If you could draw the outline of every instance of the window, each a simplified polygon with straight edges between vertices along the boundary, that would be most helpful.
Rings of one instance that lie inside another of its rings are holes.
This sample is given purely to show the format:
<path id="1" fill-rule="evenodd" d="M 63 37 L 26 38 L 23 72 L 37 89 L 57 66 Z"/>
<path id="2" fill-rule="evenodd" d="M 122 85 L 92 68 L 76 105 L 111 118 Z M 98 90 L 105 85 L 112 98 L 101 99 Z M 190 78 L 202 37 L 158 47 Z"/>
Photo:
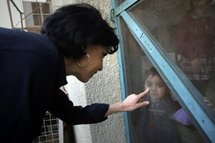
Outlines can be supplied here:
<path id="1" fill-rule="evenodd" d="M 29 2 L 25 1 L 23 2 L 24 14 L 26 25 L 26 29 L 29 31 L 39 32 L 40 31 L 40 27 L 46 17 L 50 15 L 51 11 L 51 3 L 50 1 L 45 3 L 41 2 Z"/>
<path id="2" fill-rule="evenodd" d="M 40 24 L 44 21 L 45 17 L 49 15 L 50 13 L 50 8 L 49 3 L 40 3 L 32 2 L 31 4 L 32 8 L 33 12 L 32 10 L 33 17 L 34 25 L 42 25 Z"/>
<path id="3" fill-rule="evenodd" d="M 164 143 L 169 142 L 190 142 L 200 142 L 215 141 L 213 133 L 215 130 L 215 98 L 214 94 L 215 76 L 215 10 L 212 1 L 204 0 L 164 0 L 147 0 L 143 1 L 133 0 L 133 2 L 124 0 L 126 1 L 116 1 L 120 4 L 115 10 L 116 21 L 121 40 L 122 70 L 124 75 L 125 95 L 141 92 L 144 88 L 149 87 L 151 93 L 145 98 L 151 102 L 150 106 L 128 114 L 129 141 L 137 143 L 160 142 Z"/>

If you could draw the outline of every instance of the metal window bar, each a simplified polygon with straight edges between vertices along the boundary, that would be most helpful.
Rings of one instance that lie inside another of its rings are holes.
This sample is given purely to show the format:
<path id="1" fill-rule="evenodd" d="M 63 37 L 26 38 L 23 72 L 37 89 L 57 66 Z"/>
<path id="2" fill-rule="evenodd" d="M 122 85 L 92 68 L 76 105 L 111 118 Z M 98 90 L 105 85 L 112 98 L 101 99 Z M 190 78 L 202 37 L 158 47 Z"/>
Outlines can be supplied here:
<path id="1" fill-rule="evenodd" d="M 126 87 L 126 77 L 125 77 L 123 69 L 124 69 L 123 65 L 124 65 L 122 57 L 123 49 L 123 42 L 122 42 L 123 40 L 121 36 L 118 35 L 121 35 L 121 31 L 119 30 L 121 30 L 119 22 L 119 17 L 116 17 L 115 14 L 116 12 L 115 11 L 116 5 L 115 0 L 112 0 L 111 18 L 112 22 L 113 22 L 115 27 L 119 28 L 114 30 L 118 36 L 120 40 L 120 42 L 119 47 L 120 45 L 118 52 L 118 62 L 120 67 L 119 71 L 120 69 L 120 81 L 122 89 L 121 91 L 122 99 L 125 99 L 127 94 Z M 124 117 L 125 123 L 124 123 L 127 136 L 126 134 L 126 141 L 127 143 L 131 143 L 129 128 L 128 113 L 126 113 L 128 112 L 124 113 Z M 127 7 L 129 7 L 128 5 Z"/>
<path id="2" fill-rule="evenodd" d="M 117 16 L 126 9 L 127 9 L 139 1 L 140 0 L 128 0 L 124 1 L 119 7 L 116 8 L 118 9 L 115 9 L 115 15 Z M 113 1 L 113 3 L 114 3 L 114 2 Z"/>

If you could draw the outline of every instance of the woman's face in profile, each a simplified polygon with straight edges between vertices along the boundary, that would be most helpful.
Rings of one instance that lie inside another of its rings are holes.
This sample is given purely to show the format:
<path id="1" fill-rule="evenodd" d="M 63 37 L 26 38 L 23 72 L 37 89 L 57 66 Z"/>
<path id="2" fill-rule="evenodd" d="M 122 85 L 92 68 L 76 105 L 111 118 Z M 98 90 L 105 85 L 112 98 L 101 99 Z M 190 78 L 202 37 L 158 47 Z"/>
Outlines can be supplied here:
<path id="1" fill-rule="evenodd" d="M 83 82 L 87 82 L 90 78 L 92 78 L 94 74 L 103 69 L 103 59 L 107 54 L 107 49 L 106 51 L 105 47 L 98 45 L 94 45 L 90 47 L 88 47 L 86 51 L 89 56 L 88 59 L 84 60 L 86 61 L 86 66 L 82 67 L 79 67 L 79 70 L 76 76 L 79 80 Z"/>
<path id="2" fill-rule="evenodd" d="M 155 102 L 160 100 L 165 96 L 167 95 L 169 90 L 168 89 L 166 85 L 162 79 L 161 80 L 160 76 L 156 75 L 151 75 L 146 79 L 145 84 L 145 89 L 149 88 L 150 90 L 149 92 L 150 100 Z"/>

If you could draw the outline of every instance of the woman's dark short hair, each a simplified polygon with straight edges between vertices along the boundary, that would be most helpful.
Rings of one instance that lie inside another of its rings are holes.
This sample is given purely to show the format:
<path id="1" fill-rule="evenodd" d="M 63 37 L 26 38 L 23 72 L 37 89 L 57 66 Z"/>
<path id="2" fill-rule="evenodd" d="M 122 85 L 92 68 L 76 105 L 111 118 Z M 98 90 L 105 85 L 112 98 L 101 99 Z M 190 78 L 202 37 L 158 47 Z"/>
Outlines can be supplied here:
<path id="1" fill-rule="evenodd" d="M 47 34 L 52 42 L 56 45 L 61 55 L 67 57 L 71 57 L 77 59 L 86 54 L 86 47 L 89 45 L 99 45 L 104 46 L 107 50 L 109 54 L 111 54 L 117 51 L 119 41 L 113 30 L 108 24 L 102 17 L 100 13 L 97 9 L 90 5 L 82 3 L 83 4 L 76 4 L 64 6 L 60 8 L 53 14 L 46 18 L 42 26 L 41 33 L 43 34 Z"/>

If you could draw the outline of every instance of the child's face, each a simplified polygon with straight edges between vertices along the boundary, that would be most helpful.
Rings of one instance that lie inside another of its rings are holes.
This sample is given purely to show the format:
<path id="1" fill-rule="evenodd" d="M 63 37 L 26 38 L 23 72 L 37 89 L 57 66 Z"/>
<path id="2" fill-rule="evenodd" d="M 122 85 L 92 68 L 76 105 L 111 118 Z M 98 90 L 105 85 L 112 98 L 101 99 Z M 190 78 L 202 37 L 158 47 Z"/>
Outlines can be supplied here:
<path id="1" fill-rule="evenodd" d="M 166 85 L 161 78 L 157 75 L 151 75 L 146 79 L 145 84 L 145 89 L 149 88 L 150 89 L 149 93 L 151 101 L 155 101 L 154 102 L 158 101 L 166 95 L 167 95 L 169 91 Z"/>

